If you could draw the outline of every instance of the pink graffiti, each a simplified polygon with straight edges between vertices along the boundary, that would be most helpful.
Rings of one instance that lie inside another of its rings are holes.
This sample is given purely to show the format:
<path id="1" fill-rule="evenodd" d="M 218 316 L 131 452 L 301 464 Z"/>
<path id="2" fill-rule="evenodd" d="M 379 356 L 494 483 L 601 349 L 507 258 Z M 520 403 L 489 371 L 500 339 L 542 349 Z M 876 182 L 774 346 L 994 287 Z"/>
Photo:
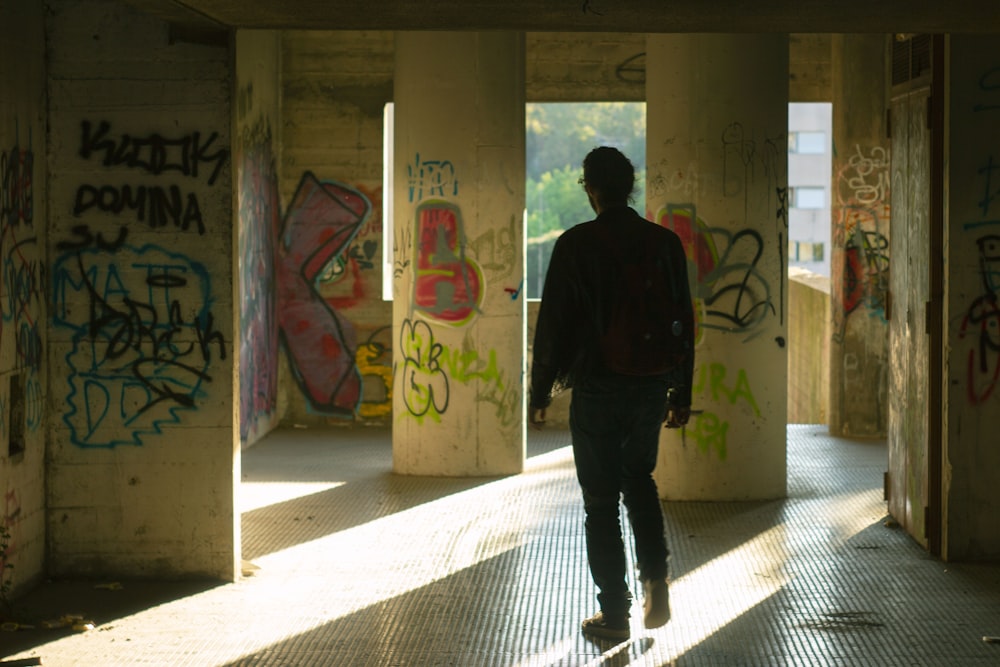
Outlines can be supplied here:
<path id="1" fill-rule="evenodd" d="M 693 263 L 697 270 L 697 281 L 703 284 L 718 266 L 718 253 L 711 235 L 707 231 L 703 222 L 692 214 L 692 210 L 684 207 L 671 205 L 660 209 L 657 222 L 662 226 L 673 231 L 679 236 L 686 253 L 689 262 Z"/>
<path id="2" fill-rule="evenodd" d="M 464 237 L 460 209 L 451 203 L 440 201 L 429 201 L 417 207 L 417 227 L 416 272 L 414 286 L 414 303 L 416 308 L 431 317 L 452 324 L 460 324 L 466 322 L 477 312 L 482 299 L 482 276 L 478 265 L 464 256 Z"/>
<path id="3" fill-rule="evenodd" d="M 242 296 L 240 315 L 241 334 L 240 373 L 240 436 L 246 440 L 256 419 L 274 412 L 277 401 L 278 367 L 278 339 L 274 293 L 275 255 L 282 224 L 278 196 L 278 184 L 271 147 L 270 127 L 264 136 L 244 148 L 239 195 L 239 214 L 243 231 L 240 236 L 240 253 L 243 269 L 240 273 Z"/>
<path id="4" fill-rule="evenodd" d="M 285 217 L 277 254 L 278 316 L 280 334 L 287 350 L 292 371 L 313 409 L 324 414 L 353 416 L 361 398 L 361 379 L 355 364 L 356 340 L 353 326 L 335 312 L 317 291 L 316 280 L 327 265 L 342 254 L 370 214 L 372 204 L 357 190 L 332 182 L 321 182 L 309 171 L 302 177 Z"/>

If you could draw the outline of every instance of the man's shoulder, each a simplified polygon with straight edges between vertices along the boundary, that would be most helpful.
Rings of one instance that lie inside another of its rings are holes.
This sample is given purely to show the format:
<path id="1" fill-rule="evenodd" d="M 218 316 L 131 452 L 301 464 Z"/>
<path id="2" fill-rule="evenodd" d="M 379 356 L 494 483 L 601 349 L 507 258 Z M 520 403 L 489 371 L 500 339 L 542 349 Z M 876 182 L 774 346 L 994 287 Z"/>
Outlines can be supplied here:
<path id="1" fill-rule="evenodd" d="M 557 243 L 567 244 L 581 241 L 593 235 L 597 230 L 595 226 L 596 220 L 587 221 L 579 223 L 562 232 L 558 238 Z"/>

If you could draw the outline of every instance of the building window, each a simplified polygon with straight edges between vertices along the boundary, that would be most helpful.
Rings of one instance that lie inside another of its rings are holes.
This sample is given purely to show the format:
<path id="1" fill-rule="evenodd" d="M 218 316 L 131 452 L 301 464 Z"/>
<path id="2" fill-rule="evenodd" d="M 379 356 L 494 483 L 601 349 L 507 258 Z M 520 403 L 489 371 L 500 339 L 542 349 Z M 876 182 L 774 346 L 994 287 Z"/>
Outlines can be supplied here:
<path id="1" fill-rule="evenodd" d="M 793 262 L 824 262 L 825 247 L 824 243 L 817 243 L 792 241 L 789 245 L 789 260 Z"/>
<path id="2" fill-rule="evenodd" d="M 802 209 L 823 209 L 826 205 L 826 199 L 824 187 L 795 187 L 791 189 L 791 207 Z"/>
<path id="3" fill-rule="evenodd" d="M 789 152 L 797 154 L 824 154 L 826 151 L 826 133 L 821 131 L 799 131 L 795 132 L 789 132 Z"/>

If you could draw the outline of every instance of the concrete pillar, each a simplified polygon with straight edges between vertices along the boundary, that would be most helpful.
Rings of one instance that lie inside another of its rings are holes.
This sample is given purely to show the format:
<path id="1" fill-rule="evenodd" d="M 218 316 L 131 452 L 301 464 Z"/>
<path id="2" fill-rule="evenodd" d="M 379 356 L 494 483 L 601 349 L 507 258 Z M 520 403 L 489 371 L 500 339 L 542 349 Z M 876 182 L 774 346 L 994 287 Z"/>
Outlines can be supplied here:
<path id="1" fill-rule="evenodd" d="M 942 556 L 949 560 L 1000 561 L 1000 535 L 996 518 L 1000 512 L 1000 447 L 995 446 L 1000 425 L 1000 358 L 997 352 L 1000 322 L 998 273 L 1000 264 L 1000 66 L 995 37 L 964 35 L 947 37 L 946 79 L 950 93 L 945 114 L 944 201 L 944 320 L 947 343 L 944 350 L 943 425 Z"/>
<path id="2" fill-rule="evenodd" d="M 830 432 L 837 436 L 885 437 L 887 426 L 887 390 L 888 332 L 886 310 L 889 282 L 890 151 L 886 128 L 885 40 L 883 35 L 834 35 L 832 42 L 833 116 L 834 154 L 831 212 L 832 227 L 831 272 L 832 343 L 830 357 Z"/>
<path id="3" fill-rule="evenodd" d="M 394 157 L 394 303 L 393 312 L 395 387 L 393 394 L 393 469 L 399 474 L 469 476 L 515 473 L 523 468 L 525 439 L 523 397 L 525 304 L 523 294 L 524 126 L 524 36 L 511 33 L 406 32 L 396 34 Z"/>
<path id="4" fill-rule="evenodd" d="M 172 40 L 168 24 L 122 3 L 105 0 L 59 1 L 48 4 L 46 34 L 50 48 L 47 128 L 49 293 L 49 416 L 46 445 L 47 572 L 53 576 L 234 579 L 240 577 L 239 513 L 236 498 L 240 476 L 240 457 L 234 398 L 234 218 L 231 152 L 233 54 L 225 34 L 212 46 Z"/>
<path id="5" fill-rule="evenodd" d="M 786 491 L 787 165 L 788 45 L 787 35 L 689 35 L 650 35 L 647 44 L 647 203 L 654 220 L 678 232 L 687 248 L 692 289 L 696 302 L 698 335 L 693 408 L 699 411 L 684 430 L 663 432 L 656 478 L 663 497 L 680 500 L 738 500 L 783 497 Z"/>

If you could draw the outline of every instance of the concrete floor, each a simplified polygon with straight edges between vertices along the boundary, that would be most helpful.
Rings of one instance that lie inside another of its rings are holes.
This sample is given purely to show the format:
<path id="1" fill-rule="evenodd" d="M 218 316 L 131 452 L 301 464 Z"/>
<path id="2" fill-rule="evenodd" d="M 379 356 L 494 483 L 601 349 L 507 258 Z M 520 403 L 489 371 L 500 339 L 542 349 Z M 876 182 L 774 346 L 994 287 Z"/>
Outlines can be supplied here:
<path id="1" fill-rule="evenodd" d="M 527 470 L 520 476 L 486 479 L 409 478 L 392 475 L 390 433 L 382 430 L 279 430 L 243 454 L 243 554 L 254 573 L 234 584 L 85 581 L 48 582 L 14 602 L 17 619 L 30 623 L 77 613 L 97 626 L 88 632 L 37 628 L 0 632 L 0 655 L 10 659 L 38 656 L 46 666 L 407 666 L 443 665 L 524 667 L 583 666 L 877 665 L 1000 666 L 1000 644 L 983 642 L 984 636 L 1000 635 L 1000 565 L 953 565 L 932 559 L 887 517 L 881 487 L 886 461 L 885 443 L 831 438 L 821 425 L 788 427 L 789 497 L 782 501 L 743 503 L 666 503 L 667 531 L 671 551 L 673 621 L 663 628 L 646 632 L 634 612 L 632 640 L 619 645 L 592 642 L 579 635 L 579 622 L 594 611 L 594 593 L 583 552 L 582 511 L 565 430 L 530 434 Z"/>

